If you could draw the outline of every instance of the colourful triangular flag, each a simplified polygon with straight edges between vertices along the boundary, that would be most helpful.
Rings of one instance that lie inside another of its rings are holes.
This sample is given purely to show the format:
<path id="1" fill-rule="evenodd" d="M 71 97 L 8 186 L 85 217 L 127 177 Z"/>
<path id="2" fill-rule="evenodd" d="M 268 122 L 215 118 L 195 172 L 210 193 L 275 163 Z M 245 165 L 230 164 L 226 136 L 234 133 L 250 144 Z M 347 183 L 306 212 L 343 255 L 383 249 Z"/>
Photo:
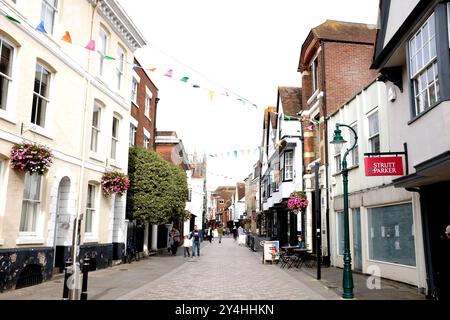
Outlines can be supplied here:
<path id="1" fill-rule="evenodd" d="M 173 69 L 171 69 L 167 71 L 164 75 L 164 76 L 168 77 L 172 77 L 173 73 L 172 75 L 173 71 Z"/>
<path id="2" fill-rule="evenodd" d="M 238 153 L 238 151 L 234 151 L 234 154 L 237 159 Z"/>
<path id="3" fill-rule="evenodd" d="M 66 31 L 64 36 L 60 39 L 64 41 L 72 44 L 72 40 L 69 32 L 67 31 Z"/>
<path id="4" fill-rule="evenodd" d="M 187 82 L 189 79 L 190 78 L 186 76 L 182 78 L 181 77 L 180 81 L 185 82 Z"/>
<path id="5" fill-rule="evenodd" d="M 149 70 L 149 71 L 153 72 L 158 68 L 154 67 L 147 70 Z"/>
<path id="6" fill-rule="evenodd" d="M 136 69 L 138 66 L 138 65 L 133 63 L 132 66 L 132 70 Z"/>
<path id="7" fill-rule="evenodd" d="M 214 98 L 215 92 L 214 90 L 209 90 L 210 100 L 212 100 Z"/>
<path id="8" fill-rule="evenodd" d="M 41 21 L 38 26 L 37 26 L 35 30 L 36 30 L 43 33 L 47 33 L 46 29 L 45 31 L 44 21 Z"/>
<path id="9" fill-rule="evenodd" d="M 107 60 L 116 60 L 116 58 L 109 56 L 104 56 L 104 59 Z"/>
<path id="10" fill-rule="evenodd" d="M 85 48 L 91 51 L 95 51 L 95 40 L 89 40 L 89 41 Z"/>
<path id="11" fill-rule="evenodd" d="M 8 15 L 5 16 L 5 17 L 10 20 L 19 24 L 22 23 L 20 21 L 13 17 Z"/>
<path id="12" fill-rule="evenodd" d="M 291 116 L 287 115 L 285 116 L 285 120 L 290 121 L 291 120 Z"/>

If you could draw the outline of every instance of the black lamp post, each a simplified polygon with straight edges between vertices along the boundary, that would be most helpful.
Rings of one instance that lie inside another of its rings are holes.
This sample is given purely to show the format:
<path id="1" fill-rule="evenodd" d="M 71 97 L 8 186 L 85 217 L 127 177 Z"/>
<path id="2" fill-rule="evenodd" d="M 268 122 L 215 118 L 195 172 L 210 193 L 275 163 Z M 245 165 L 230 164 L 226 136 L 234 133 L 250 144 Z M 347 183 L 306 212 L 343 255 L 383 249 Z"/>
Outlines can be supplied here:
<path id="1" fill-rule="evenodd" d="M 336 123 L 336 129 L 334 133 L 334 137 L 331 143 L 334 145 L 336 150 L 342 150 L 342 149 L 347 141 L 342 137 L 340 127 L 344 127 L 348 128 L 353 132 L 355 139 L 353 146 L 349 149 L 347 149 L 343 157 L 342 164 L 343 185 L 344 205 L 344 260 L 343 283 L 343 293 L 342 297 L 345 299 L 351 299 L 354 297 L 353 292 L 353 282 L 351 266 L 350 241 L 349 236 L 349 218 L 348 195 L 348 171 L 346 158 L 350 152 L 354 149 L 357 143 L 358 137 L 356 131 L 351 127 L 347 125 Z"/>

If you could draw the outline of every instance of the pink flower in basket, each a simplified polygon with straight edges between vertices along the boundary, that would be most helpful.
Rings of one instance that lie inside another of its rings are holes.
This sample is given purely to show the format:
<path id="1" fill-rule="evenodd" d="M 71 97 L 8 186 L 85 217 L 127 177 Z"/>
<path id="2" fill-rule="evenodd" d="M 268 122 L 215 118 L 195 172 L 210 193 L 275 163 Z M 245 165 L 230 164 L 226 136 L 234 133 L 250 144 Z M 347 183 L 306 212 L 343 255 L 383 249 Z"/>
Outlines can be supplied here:
<path id="1" fill-rule="evenodd" d="M 115 171 L 107 172 L 103 175 L 101 180 L 101 184 L 103 192 L 105 196 L 109 196 L 114 193 L 121 196 L 129 189 L 130 183 L 129 179 L 125 174 Z"/>
<path id="2" fill-rule="evenodd" d="M 49 149 L 44 146 L 26 142 L 19 144 L 14 144 L 11 150 L 10 157 L 10 166 L 12 169 L 19 170 L 23 171 L 25 173 L 34 174 L 35 173 L 41 175 L 45 174 L 53 162 L 53 155 Z"/>

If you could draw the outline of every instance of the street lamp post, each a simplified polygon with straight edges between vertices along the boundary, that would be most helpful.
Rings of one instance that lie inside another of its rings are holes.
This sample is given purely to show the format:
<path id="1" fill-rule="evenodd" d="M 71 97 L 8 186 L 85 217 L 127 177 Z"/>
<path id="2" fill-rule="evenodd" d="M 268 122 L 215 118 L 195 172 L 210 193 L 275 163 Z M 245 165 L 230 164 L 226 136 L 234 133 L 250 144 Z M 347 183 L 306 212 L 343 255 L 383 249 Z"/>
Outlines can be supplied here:
<path id="1" fill-rule="evenodd" d="M 343 293 L 342 297 L 345 299 L 351 299 L 354 297 L 353 292 L 353 282 L 351 266 L 350 241 L 349 236 L 349 217 L 348 194 L 348 171 L 346 158 L 351 151 L 355 148 L 358 138 L 356 131 L 351 127 L 347 125 L 337 123 L 332 143 L 336 149 L 341 151 L 347 141 L 342 137 L 340 127 L 344 127 L 348 128 L 353 132 L 355 139 L 353 146 L 351 148 L 347 149 L 343 157 L 342 164 L 343 187 L 344 203 L 344 259 L 343 282 Z"/>

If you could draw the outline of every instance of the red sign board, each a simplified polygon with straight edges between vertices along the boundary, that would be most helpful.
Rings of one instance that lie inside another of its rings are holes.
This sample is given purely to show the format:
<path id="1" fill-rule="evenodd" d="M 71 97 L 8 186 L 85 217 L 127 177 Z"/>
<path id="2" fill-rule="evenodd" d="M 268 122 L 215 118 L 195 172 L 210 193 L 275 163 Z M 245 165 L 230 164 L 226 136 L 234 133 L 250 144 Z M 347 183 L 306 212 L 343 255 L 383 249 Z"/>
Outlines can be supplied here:
<path id="1" fill-rule="evenodd" d="M 365 172 L 366 176 L 400 176 L 404 175 L 403 164 L 403 157 L 369 157 L 365 159 Z"/>

